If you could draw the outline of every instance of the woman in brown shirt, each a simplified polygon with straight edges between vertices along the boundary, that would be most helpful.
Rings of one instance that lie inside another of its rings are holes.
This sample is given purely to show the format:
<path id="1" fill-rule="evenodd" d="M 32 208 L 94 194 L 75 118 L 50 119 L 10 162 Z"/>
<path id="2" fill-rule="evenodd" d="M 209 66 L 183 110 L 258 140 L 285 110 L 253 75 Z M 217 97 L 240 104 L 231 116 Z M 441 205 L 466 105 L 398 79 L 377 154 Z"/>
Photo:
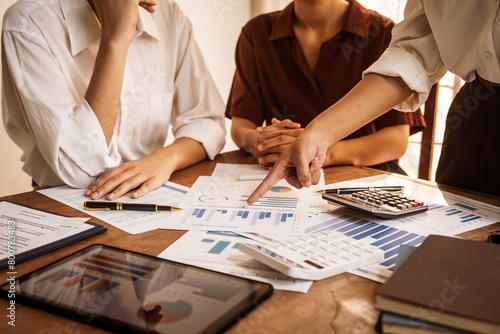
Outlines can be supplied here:
<path id="1" fill-rule="evenodd" d="M 240 36 L 236 51 L 236 71 L 226 109 L 226 116 L 232 118 L 231 136 L 238 146 L 255 156 L 261 165 L 272 165 L 314 117 L 339 100 L 361 80 L 363 71 L 379 58 L 389 44 L 394 23 L 389 19 L 362 6 L 354 0 L 320 0 L 314 1 L 296 0 L 281 11 L 258 16 L 247 23 Z M 351 165 L 370 166 L 385 170 L 404 173 L 396 162 L 407 150 L 408 135 L 422 130 L 425 125 L 421 112 L 407 113 L 391 110 L 329 148 L 324 165 Z"/>

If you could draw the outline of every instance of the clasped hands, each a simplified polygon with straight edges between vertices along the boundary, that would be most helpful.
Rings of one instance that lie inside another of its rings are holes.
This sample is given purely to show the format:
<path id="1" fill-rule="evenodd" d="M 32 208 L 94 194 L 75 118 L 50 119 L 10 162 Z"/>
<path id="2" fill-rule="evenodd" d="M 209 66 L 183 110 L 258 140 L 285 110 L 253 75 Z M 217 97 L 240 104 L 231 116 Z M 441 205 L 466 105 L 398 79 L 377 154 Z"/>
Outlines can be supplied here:
<path id="1" fill-rule="evenodd" d="M 298 136 L 304 130 L 299 123 L 296 123 L 288 119 L 281 121 L 273 117 L 271 125 L 259 127 L 256 129 L 257 133 L 256 140 L 254 155 L 260 164 L 264 166 L 273 166 L 278 159 L 288 148 Z"/>

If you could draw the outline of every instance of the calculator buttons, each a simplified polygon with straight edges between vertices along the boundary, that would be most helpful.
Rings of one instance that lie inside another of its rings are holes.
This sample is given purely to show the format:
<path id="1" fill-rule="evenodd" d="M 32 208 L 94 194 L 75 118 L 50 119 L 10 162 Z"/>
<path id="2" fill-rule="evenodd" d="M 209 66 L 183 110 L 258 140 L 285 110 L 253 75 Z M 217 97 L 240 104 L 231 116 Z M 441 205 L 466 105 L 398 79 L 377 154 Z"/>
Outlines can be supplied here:
<path id="1" fill-rule="evenodd" d="M 356 192 L 349 195 L 345 194 L 322 194 L 323 199 L 335 204 L 339 204 L 365 213 L 387 219 L 422 212 L 427 210 L 428 206 L 423 202 L 401 194 L 397 194 L 386 191 L 378 190 L 368 190 L 364 191 Z"/>

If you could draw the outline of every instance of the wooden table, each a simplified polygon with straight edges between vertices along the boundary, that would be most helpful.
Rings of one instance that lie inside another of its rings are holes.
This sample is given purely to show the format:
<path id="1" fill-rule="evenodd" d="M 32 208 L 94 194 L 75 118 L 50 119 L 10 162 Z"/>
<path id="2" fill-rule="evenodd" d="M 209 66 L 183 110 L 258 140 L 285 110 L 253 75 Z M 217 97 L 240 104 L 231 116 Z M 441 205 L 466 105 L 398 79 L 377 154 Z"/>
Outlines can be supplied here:
<path id="1" fill-rule="evenodd" d="M 249 314 L 230 329 L 229 333 L 355 333 L 373 333 L 378 314 L 374 307 L 374 293 L 380 284 L 351 274 L 342 274 L 314 283 L 307 294 L 276 290 L 273 296 Z M 18 277 L 94 243 L 101 243 L 156 256 L 186 232 L 184 231 L 156 230 L 136 235 L 131 235 L 95 218 L 89 220 L 102 224 L 108 228 L 108 232 L 63 248 L 17 265 L 16 269 Z M 57 315 L 16 303 L 16 328 L 9 326 L 6 315 L 8 303 L 7 299 L 0 299 L 0 333 L 109 333 L 104 330 Z M 237 151 L 218 155 L 214 161 L 205 161 L 176 173 L 172 176 L 171 181 L 190 187 L 200 175 L 210 176 L 216 163 L 255 163 L 254 159 Z M 29 192 L 1 198 L 70 216 L 81 217 L 85 214 L 36 192 Z M 377 175 L 382 172 L 367 168 L 344 166 L 325 169 L 326 184 Z M 484 241 L 489 233 L 500 229 L 500 222 L 493 225 L 459 235 L 465 238 Z M 500 197 L 489 196 L 443 187 L 448 191 L 500 206 Z M 7 270 L 1 270 L 0 275 L 2 282 L 6 282 Z"/>

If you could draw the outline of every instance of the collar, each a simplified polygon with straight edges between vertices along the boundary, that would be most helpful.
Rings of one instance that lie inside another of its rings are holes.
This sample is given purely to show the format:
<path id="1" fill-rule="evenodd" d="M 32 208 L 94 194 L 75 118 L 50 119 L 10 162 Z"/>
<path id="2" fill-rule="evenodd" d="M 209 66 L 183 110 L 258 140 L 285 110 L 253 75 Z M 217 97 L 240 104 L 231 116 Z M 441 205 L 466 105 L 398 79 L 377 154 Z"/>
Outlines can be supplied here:
<path id="1" fill-rule="evenodd" d="M 292 2 L 284 9 L 276 14 L 273 21 L 269 38 L 270 41 L 286 37 L 291 37 L 295 35 L 293 27 L 294 15 L 294 3 Z"/>
<path id="2" fill-rule="evenodd" d="M 370 12 L 355 0 L 350 0 L 351 4 L 348 10 L 346 19 L 344 25 L 341 30 L 350 33 L 358 35 L 364 38 L 369 37 Z M 269 38 L 270 41 L 286 37 L 291 37 L 295 36 L 293 27 L 294 21 L 294 3 L 292 2 L 284 9 L 276 14 L 273 21 Z"/>
<path id="3" fill-rule="evenodd" d="M 357 2 L 357 0 L 351 0 L 351 5 L 348 11 L 346 19 L 343 26 L 342 31 L 358 35 L 364 38 L 368 38 L 371 19 L 370 11 Z"/>
<path id="4" fill-rule="evenodd" d="M 68 32 L 72 55 L 76 55 L 100 39 L 100 25 L 87 0 L 60 0 L 61 8 L 64 17 L 67 24 Z M 146 33 L 159 41 L 160 36 L 152 15 L 140 6 L 136 31 L 136 37 Z"/>

